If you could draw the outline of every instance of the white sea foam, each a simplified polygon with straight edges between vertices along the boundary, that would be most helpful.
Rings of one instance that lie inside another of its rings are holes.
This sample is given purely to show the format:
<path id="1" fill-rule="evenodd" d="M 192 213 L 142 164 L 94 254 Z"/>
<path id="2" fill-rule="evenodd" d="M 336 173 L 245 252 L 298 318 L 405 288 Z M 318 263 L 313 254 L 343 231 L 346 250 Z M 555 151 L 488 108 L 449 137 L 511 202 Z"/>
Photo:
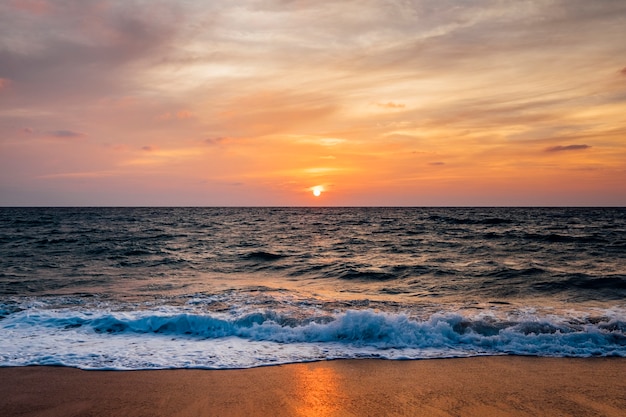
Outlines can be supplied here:
<path id="1" fill-rule="evenodd" d="M 329 315 L 326 311 L 304 316 L 266 310 L 220 313 L 199 313 L 184 307 L 163 307 L 133 311 L 116 311 L 83 307 L 60 308 L 52 309 L 34 304 L 24 310 L 12 312 L 5 308 L 5 317 L 0 320 L 0 366 L 42 365 L 62 365 L 88 369 L 217 368 L 237 368 L 341 358 L 364 358 L 408 359 L 506 354 L 577 357 L 600 356 L 626 356 L 626 316 L 620 311 L 605 311 L 595 318 L 550 315 L 517 314 L 499 317 L 487 312 L 470 315 L 453 312 L 434 314 L 425 319 L 416 319 L 404 314 L 366 310 L 346 310 Z"/>

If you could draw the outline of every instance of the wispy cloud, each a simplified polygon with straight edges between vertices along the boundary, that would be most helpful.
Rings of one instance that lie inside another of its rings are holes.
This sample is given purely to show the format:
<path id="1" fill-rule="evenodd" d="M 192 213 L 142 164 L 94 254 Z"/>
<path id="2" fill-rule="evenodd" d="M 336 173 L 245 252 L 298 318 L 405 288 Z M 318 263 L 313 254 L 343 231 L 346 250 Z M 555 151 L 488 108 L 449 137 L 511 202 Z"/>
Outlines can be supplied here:
<path id="1" fill-rule="evenodd" d="M 211 138 L 206 138 L 203 142 L 208 145 L 214 146 L 217 145 L 224 143 L 227 139 L 228 138 L 222 137 L 209 137 Z"/>
<path id="2" fill-rule="evenodd" d="M 584 144 L 573 144 L 571 145 L 567 145 L 563 146 L 561 145 L 549 147 L 544 150 L 547 152 L 555 152 L 572 151 L 583 150 L 591 148 L 591 146 Z"/>
<path id="3" fill-rule="evenodd" d="M 169 20 L 177 15 L 175 4 L 165 2 L 156 2 L 147 10 L 141 2 L 130 1 L 121 3 L 111 2 L 106 5 L 99 2 L 86 2 L 63 0 L 53 2 L 29 0 L 11 0 L 0 5 L 0 65 L 0 73 L 21 86 L 22 99 L 40 103 L 52 100 L 90 97 L 124 91 L 124 86 L 129 64 L 142 61 L 169 40 L 176 29 L 175 22 Z"/>
<path id="4" fill-rule="evenodd" d="M 105 178 L 120 175 L 120 172 L 110 171 L 88 171 L 84 172 L 70 172 L 51 174 L 41 175 L 37 178 L 48 179 L 88 179 Z"/>
<path id="5" fill-rule="evenodd" d="M 376 103 L 377 106 L 382 108 L 391 109 L 401 109 L 407 107 L 402 103 L 389 102 L 385 103 Z"/>
<path id="6" fill-rule="evenodd" d="M 10 6 L 21 11 L 35 14 L 40 15 L 48 13 L 52 7 L 48 0 L 10 0 L 9 3 Z"/>
<path id="7" fill-rule="evenodd" d="M 187 110 L 180 110 L 176 112 L 167 112 L 157 116 L 157 119 L 162 121 L 177 120 L 182 120 L 191 119 L 195 117 L 195 116 L 191 111 Z"/>

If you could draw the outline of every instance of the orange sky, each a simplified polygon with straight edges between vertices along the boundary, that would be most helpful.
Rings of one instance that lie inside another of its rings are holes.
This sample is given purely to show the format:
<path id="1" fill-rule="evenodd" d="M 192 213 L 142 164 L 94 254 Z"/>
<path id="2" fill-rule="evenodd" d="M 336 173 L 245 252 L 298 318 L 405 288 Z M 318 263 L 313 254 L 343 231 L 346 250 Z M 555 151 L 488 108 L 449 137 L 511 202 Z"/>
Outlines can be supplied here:
<path id="1" fill-rule="evenodd" d="M 0 3 L 0 205 L 253 205 L 414 205 L 626 205 L 626 2 L 617 0 L 481 0 L 309 1 L 305 0 L 167 1 L 6 0 Z M 314 186 L 324 187 L 320 198 L 311 194 Z"/>

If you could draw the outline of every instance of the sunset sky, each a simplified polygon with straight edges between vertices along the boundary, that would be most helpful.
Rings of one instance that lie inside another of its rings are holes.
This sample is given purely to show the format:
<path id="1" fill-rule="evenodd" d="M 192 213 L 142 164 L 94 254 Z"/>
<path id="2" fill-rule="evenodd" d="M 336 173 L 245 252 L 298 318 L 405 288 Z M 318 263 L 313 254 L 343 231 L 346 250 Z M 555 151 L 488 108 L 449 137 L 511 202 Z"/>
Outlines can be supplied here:
<path id="1" fill-rule="evenodd" d="M 145 205 L 256 206 L 355 205 L 359 206 L 626 205 L 626 0 L 401 0 L 373 1 L 255 0 L 167 1 L 5 0 L 0 3 L 0 205 L 125 206 Z"/>

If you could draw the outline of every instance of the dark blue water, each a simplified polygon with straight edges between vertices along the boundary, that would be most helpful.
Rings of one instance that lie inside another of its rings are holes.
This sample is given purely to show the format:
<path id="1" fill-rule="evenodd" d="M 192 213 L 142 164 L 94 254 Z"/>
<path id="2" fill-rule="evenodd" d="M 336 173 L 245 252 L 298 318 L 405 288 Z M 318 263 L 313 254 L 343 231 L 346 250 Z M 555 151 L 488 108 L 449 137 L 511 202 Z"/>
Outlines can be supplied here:
<path id="1" fill-rule="evenodd" d="M 0 365 L 51 363 L 91 368 L 130 369 L 158 367 L 233 367 L 344 357 L 416 358 L 486 354 L 523 354 L 561 356 L 626 355 L 626 209 L 615 208 L 1 208 L 0 213 L 0 333 Z M 129 346 L 151 346 L 151 354 L 129 351 Z M 9 338 L 25 341 L 15 349 Z M 181 343 L 193 350 L 186 353 Z"/>

